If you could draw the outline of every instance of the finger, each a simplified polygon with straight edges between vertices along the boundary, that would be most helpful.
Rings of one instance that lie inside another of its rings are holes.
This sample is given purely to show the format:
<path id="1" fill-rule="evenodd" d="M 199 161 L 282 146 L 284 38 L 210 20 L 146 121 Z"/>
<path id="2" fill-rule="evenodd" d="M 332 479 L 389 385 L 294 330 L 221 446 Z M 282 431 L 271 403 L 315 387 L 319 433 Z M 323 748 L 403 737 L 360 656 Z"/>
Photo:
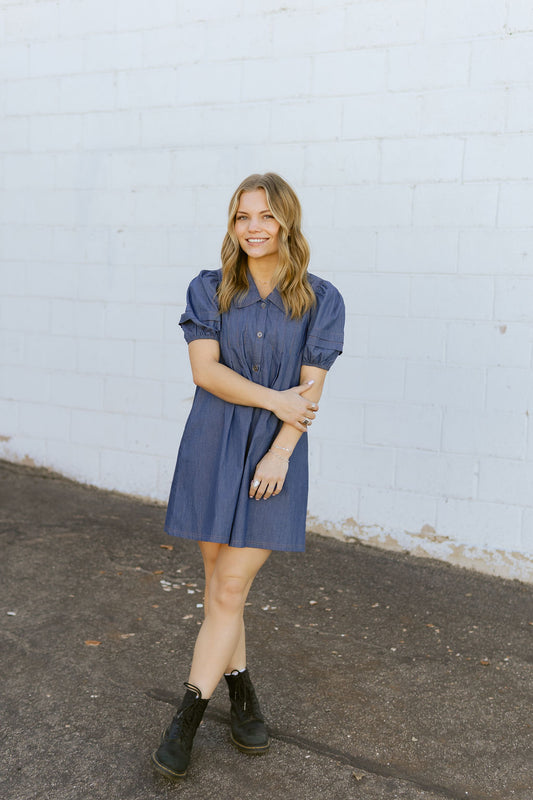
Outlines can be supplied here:
<path id="1" fill-rule="evenodd" d="M 253 494 L 249 496 L 253 497 L 257 500 L 261 499 L 264 493 L 266 486 L 265 480 L 256 474 L 252 482 L 252 488 Z"/>
<path id="2" fill-rule="evenodd" d="M 284 480 L 278 480 L 275 488 L 273 492 L 272 491 L 272 496 L 276 496 L 280 493 L 282 489 L 284 484 Z"/>
<path id="3" fill-rule="evenodd" d="M 318 411 L 319 406 L 317 403 L 313 402 L 308 405 L 308 409 L 315 412 Z"/>
<path id="4" fill-rule="evenodd" d="M 266 490 L 263 496 L 263 499 L 269 499 L 272 495 L 276 484 L 274 483 L 268 483 L 267 486 Z"/>
<path id="5" fill-rule="evenodd" d="M 265 481 L 261 481 L 260 485 L 257 489 L 256 491 L 255 498 L 257 500 L 263 499 L 263 497 L 268 485 Z"/>
<path id="6" fill-rule="evenodd" d="M 249 497 L 252 498 L 254 497 L 260 485 L 260 480 L 258 480 L 254 475 L 254 478 L 251 483 L 250 486 L 249 493 Z"/>

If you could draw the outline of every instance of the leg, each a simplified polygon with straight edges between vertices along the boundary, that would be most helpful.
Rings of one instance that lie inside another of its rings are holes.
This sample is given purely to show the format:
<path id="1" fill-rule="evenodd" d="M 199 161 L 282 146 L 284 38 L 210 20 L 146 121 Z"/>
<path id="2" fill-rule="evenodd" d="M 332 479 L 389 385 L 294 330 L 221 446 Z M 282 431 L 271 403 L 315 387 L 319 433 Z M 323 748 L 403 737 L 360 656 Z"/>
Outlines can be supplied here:
<path id="1" fill-rule="evenodd" d="M 205 542 L 199 542 L 199 544 L 204 563 L 205 581 L 204 604 L 204 616 L 207 616 L 209 600 L 209 588 L 219 552 L 222 545 L 217 543 Z M 244 670 L 247 664 L 244 620 L 242 620 L 241 627 L 241 633 L 238 644 L 225 669 L 225 673 L 229 673 L 234 670 Z"/>
<path id="2" fill-rule="evenodd" d="M 270 551 L 256 548 L 234 548 L 220 544 L 208 586 L 208 599 L 206 616 L 201 628 L 195 646 L 189 681 L 200 689 L 204 698 L 208 699 L 216 687 L 225 670 L 230 663 L 241 639 L 243 627 L 242 616 L 247 595 L 255 576 L 270 554 Z M 208 563 L 212 562 L 213 550 L 204 546 L 201 552 L 205 551 Z"/>
<path id="3" fill-rule="evenodd" d="M 225 679 L 228 685 L 231 704 L 231 740 L 238 749 L 249 755 L 263 754 L 268 751 L 270 744 L 270 739 L 255 691 L 247 669 L 244 621 L 241 618 L 241 632 L 238 644 L 225 670 Z M 219 553 L 221 545 L 214 543 L 199 543 L 203 555 L 206 579 L 205 583 L 204 610 L 207 617 L 209 605 L 209 589 Z"/>
<path id="4" fill-rule="evenodd" d="M 221 678 L 227 663 L 232 663 L 233 652 L 240 647 L 244 652 L 244 631 L 242 615 L 247 594 L 256 574 L 271 552 L 252 548 L 239 549 L 212 543 L 200 543 L 206 571 L 205 619 L 197 639 L 187 691 L 180 707 L 162 736 L 160 745 L 152 755 L 152 761 L 156 769 L 166 777 L 181 778 L 186 775 L 194 736 L 210 696 Z M 268 742 L 261 748 L 262 752 L 268 748 Z"/>

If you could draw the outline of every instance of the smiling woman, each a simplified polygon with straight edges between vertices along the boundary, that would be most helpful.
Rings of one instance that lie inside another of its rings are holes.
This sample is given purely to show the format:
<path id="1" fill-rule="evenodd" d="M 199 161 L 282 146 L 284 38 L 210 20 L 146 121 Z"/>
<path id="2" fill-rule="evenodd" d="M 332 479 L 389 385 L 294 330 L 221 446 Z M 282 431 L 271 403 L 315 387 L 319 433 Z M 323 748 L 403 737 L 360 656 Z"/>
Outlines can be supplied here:
<path id="1" fill-rule="evenodd" d="M 286 310 L 293 316 L 300 316 L 315 305 L 316 299 L 308 277 L 307 269 L 310 256 L 309 246 L 301 230 L 301 207 L 297 196 L 290 186 L 275 174 L 268 173 L 264 175 L 251 175 L 242 182 L 235 192 L 230 202 L 228 218 L 228 230 L 222 245 L 222 279 L 218 292 L 219 309 L 222 313 L 227 312 L 235 295 L 246 292 L 249 287 L 248 270 L 256 281 L 268 281 L 271 287 L 277 286 Z"/>
<path id="2" fill-rule="evenodd" d="M 231 740 L 243 753 L 258 754 L 268 751 L 269 737 L 247 666 L 243 612 L 252 581 L 273 550 L 304 551 L 308 479 L 307 431 L 315 418 L 325 376 L 343 347 L 344 304 L 333 284 L 307 272 L 309 248 L 301 230 L 301 211 L 297 195 L 278 174 L 251 175 L 241 183 L 230 201 L 227 232 L 222 245 L 222 270 L 203 270 L 189 285 L 186 310 L 180 320 L 187 344 L 196 390 L 193 406 L 182 437 L 164 526 L 168 534 L 198 540 L 205 567 L 205 618 L 197 638 L 185 698 L 151 758 L 158 772 L 177 779 L 186 775 L 193 738 L 208 701 L 224 673 L 228 685 L 231 704 Z"/>
<path id="3" fill-rule="evenodd" d="M 266 203 L 266 195 L 264 189 L 258 189 L 253 191 L 242 193 L 234 225 L 235 231 L 239 244 L 243 251 L 248 257 L 248 264 L 251 268 L 250 260 L 258 260 L 258 267 L 262 264 L 266 267 L 265 260 L 266 256 L 274 257 L 277 265 L 278 255 L 278 237 L 280 225 L 269 210 L 263 207 Z"/>

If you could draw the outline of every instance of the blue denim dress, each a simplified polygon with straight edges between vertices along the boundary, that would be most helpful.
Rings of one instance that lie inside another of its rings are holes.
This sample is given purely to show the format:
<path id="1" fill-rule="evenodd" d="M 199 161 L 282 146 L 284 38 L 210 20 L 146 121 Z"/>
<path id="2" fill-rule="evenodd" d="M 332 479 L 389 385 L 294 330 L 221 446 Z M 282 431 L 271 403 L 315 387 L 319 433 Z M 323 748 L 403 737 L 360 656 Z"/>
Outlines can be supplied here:
<path id="1" fill-rule="evenodd" d="M 308 461 L 307 434 L 302 435 L 292 454 L 285 482 L 280 494 L 267 500 L 250 499 L 248 493 L 257 464 L 269 448 L 282 423 L 272 412 L 264 409 L 231 404 L 197 386 L 179 449 L 166 516 L 165 529 L 168 534 L 196 540 L 223 543 L 236 547 L 251 547 L 288 551 L 304 551 L 308 487 Z M 222 270 L 203 270 L 191 283 L 188 290 L 186 311 L 179 320 L 187 343 L 199 338 L 216 339 L 220 346 L 220 361 L 249 380 L 277 390 L 284 390 L 298 385 L 301 365 L 310 365 L 328 370 L 343 348 L 344 305 L 341 295 L 331 283 L 316 276 L 307 274 L 317 298 L 317 305 L 300 319 L 291 319 L 285 312 L 281 296 L 276 288 L 263 300 L 249 274 L 249 293 L 233 302 L 229 312 L 219 315 L 216 294 Z"/>

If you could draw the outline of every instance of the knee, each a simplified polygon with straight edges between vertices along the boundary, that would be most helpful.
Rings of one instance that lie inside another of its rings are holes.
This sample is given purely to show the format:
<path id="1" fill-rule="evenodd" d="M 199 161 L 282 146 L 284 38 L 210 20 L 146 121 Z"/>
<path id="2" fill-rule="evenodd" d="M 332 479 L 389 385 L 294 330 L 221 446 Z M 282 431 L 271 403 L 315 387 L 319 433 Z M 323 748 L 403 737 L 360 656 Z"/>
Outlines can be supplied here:
<path id="1" fill-rule="evenodd" d="M 210 606 L 214 605 L 219 610 L 226 613 L 236 613 L 242 610 L 245 597 L 246 587 L 246 582 L 240 578 L 227 576 L 222 578 L 218 577 L 213 580 L 210 589 L 209 598 Z"/>

